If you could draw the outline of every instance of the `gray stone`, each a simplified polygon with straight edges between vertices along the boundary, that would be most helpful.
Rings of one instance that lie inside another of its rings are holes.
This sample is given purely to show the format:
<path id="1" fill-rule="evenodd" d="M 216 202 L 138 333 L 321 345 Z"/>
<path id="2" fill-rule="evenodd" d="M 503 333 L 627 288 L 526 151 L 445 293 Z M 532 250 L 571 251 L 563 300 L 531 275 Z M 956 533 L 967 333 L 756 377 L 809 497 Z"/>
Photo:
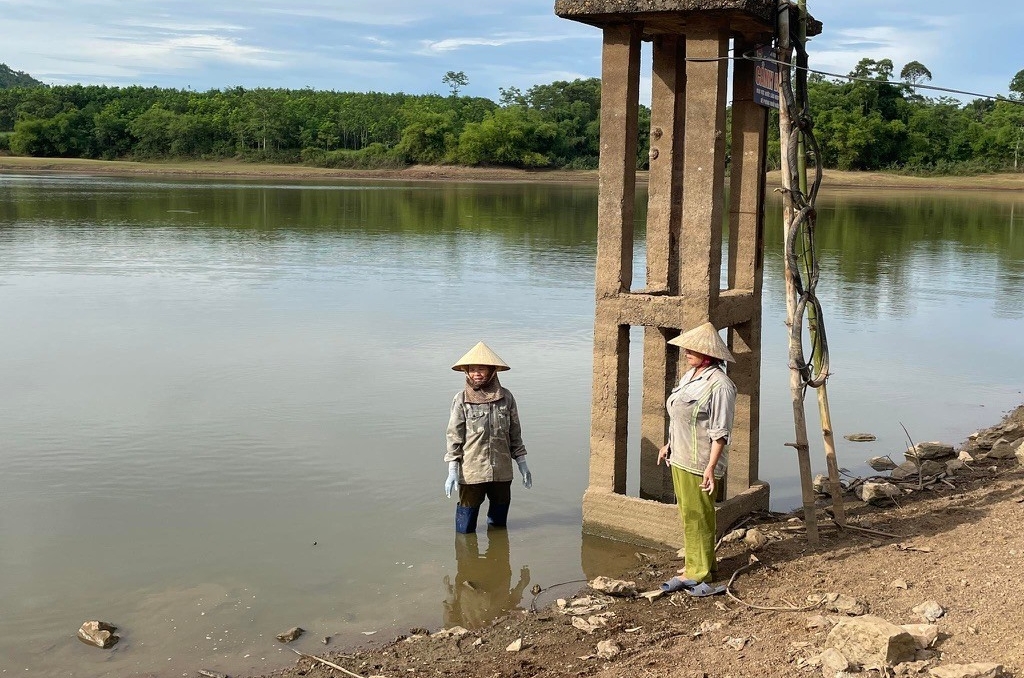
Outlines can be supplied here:
<path id="1" fill-rule="evenodd" d="M 806 623 L 806 627 L 809 629 L 830 629 L 834 623 L 831 619 L 822 615 L 814 615 L 807 618 Z"/>
<path id="2" fill-rule="evenodd" d="M 843 594 L 832 592 L 823 596 L 822 601 L 822 605 L 826 610 L 852 616 L 865 615 L 868 611 L 868 607 L 867 603 L 853 597 Z"/>
<path id="3" fill-rule="evenodd" d="M 851 668 L 850 663 L 846 657 L 840 652 L 834 648 L 827 648 L 819 657 L 819 661 L 824 678 L 833 678 L 837 673 L 846 671 Z"/>
<path id="4" fill-rule="evenodd" d="M 845 439 L 852 442 L 871 442 L 876 440 L 876 436 L 872 434 L 868 433 L 856 433 L 852 434 L 848 434 L 844 436 Z"/>
<path id="5" fill-rule="evenodd" d="M 933 668 L 929 671 L 932 678 L 998 678 L 1003 675 L 1003 669 L 1002 665 L 994 663 L 970 663 L 972 664 L 949 665 Z"/>
<path id="6" fill-rule="evenodd" d="M 284 643 L 292 642 L 301 636 L 306 631 L 300 627 L 293 627 L 288 630 L 277 635 L 276 638 L 280 641 Z"/>
<path id="7" fill-rule="evenodd" d="M 117 643 L 120 637 L 114 634 L 117 629 L 114 625 L 100 621 L 85 621 L 77 632 L 78 639 L 87 644 L 93 645 L 102 649 L 108 649 Z"/>
<path id="8" fill-rule="evenodd" d="M 1024 440 L 1016 446 L 1014 454 L 1020 464 L 1024 466 Z"/>
<path id="9" fill-rule="evenodd" d="M 909 451 L 904 454 L 908 460 L 916 458 L 922 460 L 941 460 L 955 456 L 955 452 L 953 446 L 948 444 L 935 441 L 918 443 Z"/>
<path id="10" fill-rule="evenodd" d="M 943 607 L 938 602 L 933 600 L 929 600 L 914 607 L 912 611 L 922 617 L 926 622 L 933 623 L 944 615 L 945 611 Z"/>
<path id="11" fill-rule="evenodd" d="M 839 650 L 852 664 L 872 666 L 881 665 L 892 666 L 899 663 L 914 660 L 917 647 L 913 637 L 901 628 L 879 617 L 869 615 L 840 620 L 827 636 L 826 646 Z"/>
<path id="12" fill-rule="evenodd" d="M 914 639 L 919 649 L 925 649 L 930 648 L 938 638 L 939 628 L 936 624 L 905 624 L 900 627 L 911 635 Z"/>
<path id="13" fill-rule="evenodd" d="M 623 649 L 616 641 L 609 639 L 601 641 L 597 644 L 597 656 L 602 659 L 607 660 L 613 659 L 621 653 Z"/>
<path id="14" fill-rule="evenodd" d="M 888 456 L 877 456 L 869 459 L 867 463 L 873 470 L 881 472 L 888 471 L 897 468 L 897 464 Z"/>
<path id="15" fill-rule="evenodd" d="M 917 465 L 913 460 L 908 460 L 892 471 L 891 477 L 896 480 L 904 480 L 912 477 L 917 479 L 918 469 Z M 923 460 L 921 463 L 920 472 L 924 477 L 928 477 L 936 475 L 945 471 L 945 464 L 931 460 Z"/>
<path id="16" fill-rule="evenodd" d="M 965 450 L 961 450 L 958 455 L 956 459 L 965 463 L 971 463 L 975 461 L 975 459 L 969 452 Z"/>
<path id="17" fill-rule="evenodd" d="M 951 475 L 966 468 L 967 464 L 963 461 L 957 458 L 945 461 L 945 467 L 946 473 Z"/>
<path id="18" fill-rule="evenodd" d="M 992 447 L 988 453 L 987 458 L 992 459 L 1009 459 L 1014 458 L 1016 449 L 1012 442 L 1004 438 L 1000 438 Z"/>
<path id="19" fill-rule="evenodd" d="M 635 597 L 638 593 L 637 587 L 635 581 L 629 581 L 617 580 L 602 576 L 598 576 L 589 583 L 590 588 L 594 590 L 611 596 L 630 597 Z"/>
<path id="20" fill-rule="evenodd" d="M 744 542 L 751 550 L 756 551 L 764 547 L 768 541 L 766 536 L 759 530 L 755 528 L 748 529 L 743 539 Z"/>
<path id="21" fill-rule="evenodd" d="M 894 667 L 896 676 L 914 676 L 923 673 L 928 669 L 930 662 L 921 660 L 915 660 L 917 661 L 901 663 Z"/>
<path id="22" fill-rule="evenodd" d="M 866 503 L 885 503 L 894 498 L 902 495 L 900 488 L 893 484 L 888 482 L 866 482 L 857 487 L 857 493 L 859 498 Z"/>
<path id="23" fill-rule="evenodd" d="M 745 537 L 747 530 L 744 528 L 738 528 L 731 531 L 722 538 L 722 543 L 731 543 L 741 541 Z"/>
<path id="24" fill-rule="evenodd" d="M 813 488 L 816 493 L 831 496 L 832 494 L 832 489 L 831 482 L 828 476 L 819 473 L 813 480 Z M 840 493 L 844 492 L 846 488 L 840 480 L 839 484 L 840 488 Z"/>

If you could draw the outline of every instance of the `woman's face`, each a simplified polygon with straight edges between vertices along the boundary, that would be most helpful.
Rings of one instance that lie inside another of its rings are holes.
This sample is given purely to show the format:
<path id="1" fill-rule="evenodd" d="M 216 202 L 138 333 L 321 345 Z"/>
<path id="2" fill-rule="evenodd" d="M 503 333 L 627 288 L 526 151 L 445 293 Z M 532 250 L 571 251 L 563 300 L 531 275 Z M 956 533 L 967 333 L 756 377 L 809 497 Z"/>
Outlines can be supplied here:
<path id="1" fill-rule="evenodd" d="M 692 351 L 688 349 L 684 349 L 685 359 L 690 368 L 696 368 L 705 364 L 708 359 L 707 356 L 697 352 Z"/>
<path id="2" fill-rule="evenodd" d="M 471 382 L 475 387 L 483 384 L 489 380 L 494 368 L 490 366 L 478 365 L 471 365 L 466 367 L 466 372 Z"/>

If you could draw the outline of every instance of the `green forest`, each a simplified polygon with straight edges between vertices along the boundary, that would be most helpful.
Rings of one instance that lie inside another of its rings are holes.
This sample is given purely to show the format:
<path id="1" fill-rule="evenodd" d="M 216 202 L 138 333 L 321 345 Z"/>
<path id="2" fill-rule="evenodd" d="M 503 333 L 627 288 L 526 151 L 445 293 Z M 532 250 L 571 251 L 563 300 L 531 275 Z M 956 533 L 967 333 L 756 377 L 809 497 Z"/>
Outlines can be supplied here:
<path id="1" fill-rule="evenodd" d="M 500 90 L 499 101 L 459 94 L 469 82 L 465 72 L 448 72 L 440 81 L 451 89 L 448 94 L 419 95 L 237 87 L 203 92 L 155 87 L 47 86 L 3 65 L 0 81 L 0 151 L 26 156 L 113 159 L 206 159 L 233 158 L 345 168 L 380 168 L 419 164 L 587 169 L 597 167 L 599 145 L 600 80 L 595 78 L 535 85 L 524 92 L 514 87 Z M 1024 170 L 1024 69 L 1009 82 L 1009 99 L 976 99 L 966 104 L 955 98 L 926 96 L 922 88 L 933 76 L 922 63 L 906 63 L 897 76 L 892 60 L 862 59 L 847 79 L 811 75 L 807 88 L 821 156 L 816 160 L 825 168 L 945 174 Z M 649 110 L 641 105 L 637 165 L 643 170 L 648 158 Z M 778 129 L 774 123 L 770 128 L 769 166 L 778 167 Z"/>

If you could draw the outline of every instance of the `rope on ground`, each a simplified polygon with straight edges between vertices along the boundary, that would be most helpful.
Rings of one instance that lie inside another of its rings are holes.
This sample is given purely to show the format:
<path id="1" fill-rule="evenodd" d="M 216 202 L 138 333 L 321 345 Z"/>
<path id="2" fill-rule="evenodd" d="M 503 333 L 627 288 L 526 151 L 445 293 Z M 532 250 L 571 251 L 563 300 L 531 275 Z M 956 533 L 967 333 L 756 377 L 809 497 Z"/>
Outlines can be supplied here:
<path id="1" fill-rule="evenodd" d="M 735 581 L 742 572 L 749 570 L 759 565 L 765 565 L 755 556 L 751 555 L 748 563 L 735 571 L 726 585 L 726 595 L 733 600 L 751 609 L 763 611 L 794 612 L 802 612 L 811 610 L 817 608 L 821 602 L 801 607 L 791 605 L 787 607 L 765 606 L 756 605 L 742 600 L 734 593 L 732 588 Z"/>
<path id="2" fill-rule="evenodd" d="M 544 592 L 557 587 L 577 583 L 586 583 L 590 580 L 584 579 L 580 579 L 576 580 L 572 580 L 551 585 L 547 587 L 535 589 L 530 606 L 530 612 L 537 612 L 536 607 L 536 601 L 539 595 Z"/>

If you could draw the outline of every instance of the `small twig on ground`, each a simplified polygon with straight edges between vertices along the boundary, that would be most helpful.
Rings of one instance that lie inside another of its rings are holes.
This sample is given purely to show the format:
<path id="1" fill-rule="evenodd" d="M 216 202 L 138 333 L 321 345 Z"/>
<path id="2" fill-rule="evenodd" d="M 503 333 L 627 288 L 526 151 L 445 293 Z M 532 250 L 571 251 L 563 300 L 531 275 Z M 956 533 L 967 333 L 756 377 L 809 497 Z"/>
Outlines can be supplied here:
<path id="1" fill-rule="evenodd" d="M 314 655 L 304 653 L 292 648 L 293 651 L 300 656 L 319 662 L 327 666 L 340 671 L 352 678 L 363 678 L 363 677 L 327 660 Z"/>
<path id="2" fill-rule="evenodd" d="M 847 524 L 844 526 L 836 526 L 842 529 L 849 529 L 860 532 L 877 536 L 895 539 L 899 539 L 899 536 L 891 533 L 855 525 Z"/>
<path id="3" fill-rule="evenodd" d="M 918 490 L 923 490 L 923 479 L 921 471 L 922 465 L 922 461 L 911 437 L 905 426 L 900 421 L 900 425 L 904 431 L 910 444 L 910 449 L 912 453 L 915 466 L 916 467 L 919 480 L 918 485 Z"/>

